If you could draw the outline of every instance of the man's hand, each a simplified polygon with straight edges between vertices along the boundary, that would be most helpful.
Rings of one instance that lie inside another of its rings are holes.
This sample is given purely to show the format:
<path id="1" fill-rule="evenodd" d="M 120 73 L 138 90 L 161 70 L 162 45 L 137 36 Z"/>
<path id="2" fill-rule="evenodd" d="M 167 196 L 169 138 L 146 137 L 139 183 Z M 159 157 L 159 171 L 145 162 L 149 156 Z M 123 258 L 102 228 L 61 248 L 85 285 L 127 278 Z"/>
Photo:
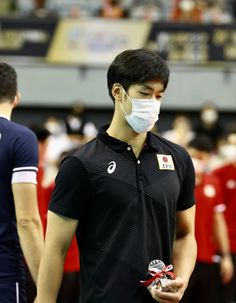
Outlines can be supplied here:
<path id="1" fill-rule="evenodd" d="M 169 289 L 169 291 L 167 292 L 162 290 L 159 284 L 157 287 L 149 286 L 147 288 L 149 291 L 154 300 L 161 303 L 175 303 L 179 302 L 182 298 L 185 290 L 187 286 L 187 284 L 182 278 L 178 277 L 177 276 L 175 280 L 170 280 L 168 279 L 165 284 L 165 287 Z"/>
<path id="2" fill-rule="evenodd" d="M 224 256 L 223 256 L 220 263 L 220 273 L 221 279 L 223 284 L 225 284 L 229 283 L 233 276 L 234 272 L 234 268 L 231 256 L 229 254 Z"/>

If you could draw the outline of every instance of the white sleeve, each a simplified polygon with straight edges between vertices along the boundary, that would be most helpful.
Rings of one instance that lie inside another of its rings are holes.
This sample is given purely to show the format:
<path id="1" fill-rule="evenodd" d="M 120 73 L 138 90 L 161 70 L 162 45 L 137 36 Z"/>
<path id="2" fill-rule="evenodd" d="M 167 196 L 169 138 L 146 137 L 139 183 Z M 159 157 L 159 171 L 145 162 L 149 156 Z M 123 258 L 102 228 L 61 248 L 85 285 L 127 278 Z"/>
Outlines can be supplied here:
<path id="1" fill-rule="evenodd" d="M 214 207 L 214 212 L 217 213 L 223 213 L 225 211 L 226 207 L 226 205 L 222 203 L 217 205 Z"/>
<path id="2" fill-rule="evenodd" d="M 11 183 L 30 183 L 37 184 L 37 167 L 20 167 L 18 168 L 14 168 L 13 171 Z"/>

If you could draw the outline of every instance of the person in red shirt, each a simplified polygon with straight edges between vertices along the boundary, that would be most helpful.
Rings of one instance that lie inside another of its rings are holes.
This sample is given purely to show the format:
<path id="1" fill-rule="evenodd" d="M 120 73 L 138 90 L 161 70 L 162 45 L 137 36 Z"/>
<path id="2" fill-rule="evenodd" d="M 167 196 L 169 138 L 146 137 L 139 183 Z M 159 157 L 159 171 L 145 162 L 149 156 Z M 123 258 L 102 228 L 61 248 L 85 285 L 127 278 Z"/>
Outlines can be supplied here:
<path id="1" fill-rule="evenodd" d="M 31 128 L 36 135 L 38 140 L 39 154 L 39 161 L 37 179 L 38 186 L 37 187 L 38 204 L 39 210 L 45 236 L 47 224 L 47 215 L 48 207 L 55 184 L 54 181 L 46 185 L 44 181 L 45 169 L 45 161 L 44 157 L 45 151 L 47 147 L 47 139 L 50 133 L 47 129 L 42 126 L 38 125 L 32 125 Z M 79 253 L 77 245 L 76 238 L 74 237 L 69 248 L 65 259 L 63 276 L 61 286 L 59 292 L 57 303 L 78 303 L 79 299 L 79 278 L 80 268 L 79 257 Z M 32 284 L 31 278 L 28 276 L 27 298 L 28 302 L 32 302 L 36 291 Z M 65 156 L 68 153 L 62 153 L 61 157 Z"/>
<path id="2" fill-rule="evenodd" d="M 77 244 L 76 237 L 74 237 L 67 252 L 64 265 L 64 271 L 61 285 L 58 296 L 57 303 L 68 303 L 66 302 L 74 303 L 78 303 L 79 301 L 80 287 L 79 289 L 80 277 L 80 269 L 79 256 L 79 252 Z M 51 196 L 55 186 L 53 181 L 48 187 L 44 188 L 44 197 L 47 211 Z M 47 224 L 47 219 L 44 223 L 45 228 Z M 47 218 L 47 216 L 44 217 Z M 46 233 L 46 228 L 45 231 Z"/>
<path id="3" fill-rule="evenodd" d="M 231 280 L 233 273 L 233 265 L 229 251 L 229 243 L 226 224 L 223 214 L 225 207 L 223 200 L 220 183 L 217 177 L 206 170 L 213 144 L 207 136 L 198 136 L 189 142 L 188 150 L 192 159 L 194 165 L 196 177 L 196 185 L 195 189 L 196 207 L 195 232 L 198 248 L 196 265 L 189 282 L 189 285 L 181 302 L 186 303 L 210 303 L 217 302 L 219 295 L 219 274 L 223 284 L 227 283 Z M 220 256 L 215 255 L 219 249 Z"/>
<path id="4" fill-rule="evenodd" d="M 225 217 L 229 234 L 230 245 L 230 249 L 232 256 L 234 264 L 234 268 L 236 269 L 236 222 L 235 218 L 236 214 L 236 128 L 230 131 L 226 137 L 226 142 L 221 146 L 221 150 L 224 151 L 224 154 L 226 162 L 222 167 L 215 169 L 214 173 L 220 180 L 223 192 L 223 195 L 226 206 Z M 230 283 L 223 285 L 222 297 L 221 302 L 222 303 L 236 302 L 236 288 L 235 290 L 236 282 L 236 275 L 234 272 L 234 276 Z"/>

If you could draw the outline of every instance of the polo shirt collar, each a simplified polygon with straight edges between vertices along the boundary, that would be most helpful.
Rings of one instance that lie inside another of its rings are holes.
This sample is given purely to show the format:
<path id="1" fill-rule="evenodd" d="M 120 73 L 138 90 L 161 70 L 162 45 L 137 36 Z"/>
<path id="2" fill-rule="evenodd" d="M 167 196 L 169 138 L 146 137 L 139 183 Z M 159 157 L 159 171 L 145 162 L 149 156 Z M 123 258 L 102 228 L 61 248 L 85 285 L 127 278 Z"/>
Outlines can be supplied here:
<path id="1" fill-rule="evenodd" d="M 110 137 L 106 131 L 108 129 L 109 125 L 105 125 L 100 128 L 97 136 L 103 143 L 107 145 L 115 151 L 121 153 L 124 151 L 126 151 L 128 146 L 129 146 L 127 143 L 120 140 L 111 136 Z M 146 148 L 144 149 L 148 149 L 150 148 L 155 150 L 158 151 L 158 139 L 153 133 L 149 132 L 147 133 Z"/>
<path id="2" fill-rule="evenodd" d="M 4 118 L 10 121 L 10 117 L 9 117 L 5 115 L 0 114 L 0 118 Z"/>

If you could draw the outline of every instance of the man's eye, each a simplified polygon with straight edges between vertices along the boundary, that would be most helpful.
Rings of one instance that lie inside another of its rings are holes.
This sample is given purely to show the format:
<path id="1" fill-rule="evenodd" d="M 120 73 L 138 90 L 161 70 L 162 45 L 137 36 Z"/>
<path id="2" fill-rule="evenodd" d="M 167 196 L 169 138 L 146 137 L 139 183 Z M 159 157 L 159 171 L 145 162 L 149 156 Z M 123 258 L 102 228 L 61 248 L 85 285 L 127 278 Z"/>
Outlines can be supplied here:
<path id="1" fill-rule="evenodd" d="M 148 96 L 150 94 L 146 92 L 140 92 L 140 94 L 144 96 Z"/>

